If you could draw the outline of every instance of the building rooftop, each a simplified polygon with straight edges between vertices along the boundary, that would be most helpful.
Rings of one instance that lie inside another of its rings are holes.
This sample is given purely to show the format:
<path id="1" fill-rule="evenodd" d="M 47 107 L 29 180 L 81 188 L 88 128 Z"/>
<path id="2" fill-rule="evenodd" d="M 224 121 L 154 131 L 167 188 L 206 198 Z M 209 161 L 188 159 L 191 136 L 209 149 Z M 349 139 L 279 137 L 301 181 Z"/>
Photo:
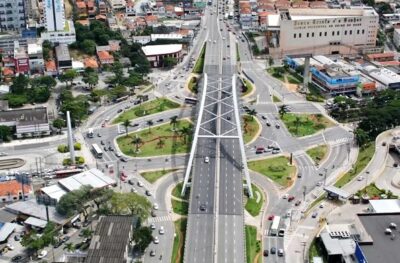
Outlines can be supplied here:
<path id="1" fill-rule="evenodd" d="M 342 255 L 345 257 L 354 254 L 356 245 L 354 240 L 350 238 L 346 239 L 342 239 L 332 238 L 328 232 L 322 232 L 320 235 L 321 238 L 327 251 L 328 255 Z"/>
<path id="2" fill-rule="evenodd" d="M 167 45 L 150 45 L 142 47 L 142 49 L 145 55 L 148 56 L 153 56 L 166 54 L 170 54 L 174 53 L 179 52 L 182 50 L 182 44 L 169 44 Z"/>
<path id="3" fill-rule="evenodd" d="M 385 85 L 388 85 L 394 83 L 399 83 L 400 81 L 400 75 L 399 75 L 392 71 L 386 68 L 377 68 L 371 65 L 364 67 L 364 69 L 368 72 L 369 76 L 370 76 L 379 82 Z"/>
<path id="4" fill-rule="evenodd" d="M 132 230 L 133 228 L 134 218 L 129 216 L 106 216 L 100 218 L 87 253 L 85 263 L 97 263 L 101 262 L 114 263 L 127 263 L 127 248 Z"/>
<path id="5" fill-rule="evenodd" d="M 2 243 L 6 241 L 6 240 L 11 234 L 15 229 L 17 225 L 18 224 L 11 223 L 5 222 L 7 223 L 0 223 L 0 242 Z"/>
<path id="6" fill-rule="evenodd" d="M 16 180 L 8 180 L 10 181 L 6 181 L 0 182 L 0 196 L 14 195 L 19 195 L 20 192 L 22 195 L 22 188 L 21 183 Z M 31 189 L 30 185 L 28 185 L 24 184 L 24 193 L 27 194 L 31 191 Z"/>
<path id="7" fill-rule="evenodd" d="M 27 125 L 32 124 L 37 124 L 48 123 L 47 107 L 38 107 L 36 108 L 14 109 L 15 110 L 0 111 L 0 123 L 15 123 L 16 125 L 21 124 Z M 1 187 L 0 190 L 1 192 Z"/>
<path id="8" fill-rule="evenodd" d="M 385 235 L 385 229 L 387 229 L 391 223 L 395 223 L 400 228 L 400 214 L 359 214 L 358 216 L 365 229 L 372 238 L 373 243 L 363 244 L 360 241 L 361 248 L 365 255 L 368 262 L 396 263 L 400 262 L 400 240 L 398 234 L 398 227 L 393 239 L 391 235 Z"/>
<path id="9" fill-rule="evenodd" d="M 69 47 L 65 44 L 59 44 L 59 45 L 55 47 L 55 51 L 57 60 L 60 61 L 64 61 L 71 60 L 70 54 L 68 48 Z"/>
<path id="10" fill-rule="evenodd" d="M 96 59 L 92 57 L 88 57 L 90 58 L 85 58 L 84 61 L 84 66 L 88 68 L 92 68 L 97 69 L 99 67 Z"/>
<path id="11" fill-rule="evenodd" d="M 372 208 L 375 213 L 400 213 L 400 200 L 396 199 L 383 199 L 379 200 L 371 200 L 369 201 Z"/>
<path id="12" fill-rule="evenodd" d="M 113 59 L 113 56 L 107 51 L 98 51 L 97 54 L 99 58 L 100 61 L 104 60 L 108 60 Z"/>
<path id="13" fill-rule="evenodd" d="M 293 20 L 304 20 L 317 19 L 338 18 L 352 17 L 373 16 L 378 16 L 374 10 L 354 9 L 341 9 L 339 13 L 337 9 L 316 8 L 312 9 L 289 9 L 289 15 L 288 19 Z"/>
<path id="14" fill-rule="evenodd" d="M 28 44 L 28 53 L 29 55 L 33 54 L 37 54 L 42 53 L 42 46 L 38 44 L 34 43 L 30 43 L 32 44 Z"/>

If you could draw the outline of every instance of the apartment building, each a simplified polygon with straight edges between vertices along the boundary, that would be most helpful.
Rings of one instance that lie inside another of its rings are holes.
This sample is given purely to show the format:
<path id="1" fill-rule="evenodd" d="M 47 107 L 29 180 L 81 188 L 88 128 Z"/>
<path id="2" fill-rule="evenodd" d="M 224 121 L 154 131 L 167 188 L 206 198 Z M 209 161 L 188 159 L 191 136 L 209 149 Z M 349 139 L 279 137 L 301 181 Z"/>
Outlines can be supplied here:
<path id="1" fill-rule="evenodd" d="M 26 28 L 26 14 L 25 9 L 24 0 L 0 0 L 0 26 L 1 32 L 8 31 L 19 31 Z"/>
<path id="2" fill-rule="evenodd" d="M 271 25 L 271 30 L 267 34 L 270 54 L 275 57 L 282 57 L 286 55 L 303 54 L 353 54 L 357 53 L 361 50 L 375 47 L 377 34 L 379 25 L 379 18 L 376 12 L 372 9 L 343 9 L 339 10 L 331 9 L 281 9 L 278 14 L 269 16 L 269 21 L 277 21 Z M 279 26 L 277 31 L 276 24 Z"/>
<path id="3" fill-rule="evenodd" d="M 64 4 L 63 0 L 49 0 L 45 2 L 44 2 L 45 26 L 46 30 L 49 31 L 63 31 L 65 26 L 65 21 Z"/>

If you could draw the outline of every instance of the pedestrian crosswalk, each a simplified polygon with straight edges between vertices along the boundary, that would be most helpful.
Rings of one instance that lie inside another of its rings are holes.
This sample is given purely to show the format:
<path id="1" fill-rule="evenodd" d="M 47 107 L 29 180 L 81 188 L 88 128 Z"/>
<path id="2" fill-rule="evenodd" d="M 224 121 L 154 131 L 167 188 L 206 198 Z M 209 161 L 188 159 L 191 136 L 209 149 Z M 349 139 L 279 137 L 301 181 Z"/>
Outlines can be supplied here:
<path id="1" fill-rule="evenodd" d="M 337 140 L 332 140 L 329 142 L 333 145 L 336 145 L 345 144 L 349 142 L 351 142 L 352 139 L 348 137 L 343 137 L 345 138 L 335 139 Z"/>
<path id="2" fill-rule="evenodd" d="M 149 221 L 151 223 L 165 222 L 172 221 L 172 217 L 169 215 L 165 216 L 155 217 L 149 218 L 148 222 Z"/>

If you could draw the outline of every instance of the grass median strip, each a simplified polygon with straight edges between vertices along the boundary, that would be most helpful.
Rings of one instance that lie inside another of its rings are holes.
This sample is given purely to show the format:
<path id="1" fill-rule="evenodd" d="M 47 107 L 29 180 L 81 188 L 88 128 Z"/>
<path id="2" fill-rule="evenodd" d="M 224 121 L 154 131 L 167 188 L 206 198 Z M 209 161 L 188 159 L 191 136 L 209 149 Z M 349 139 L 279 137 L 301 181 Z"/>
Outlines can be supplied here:
<path id="1" fill-rule="evenodd" d="M 260 252 L 261 248 L 261 241 L 257 239 L 257 228 L 253 226 L 247 225 L 245 226 L 246 246 L 246 262 L 249 263 L 254 263 L 254 261 L 258 253 Z M 261 262 L 262 259 L 259 255 L 257 262 Z"/>
<path id="2" fill-rule="evenodd" d="M 180 201 L 173 199 L 170 201 L 172 202 L 172 206 L 174 213 L 181 215 L 187 215 L 188 213 L 189 203 L 187 201 L 183 200 Z"/>
<path id="3" fill-rule="evenodd" d="M 162 169 L 164 170 L 159 170 L 144 172 L 140 172 L 140 175 L 148 181 L 148 182 L 153 183 L 162 177 L 167 174 L 179 170 L 177 169 Z"/>
<path id="4" fill-rule="evenodd" d="M 153 127 L 150 126 L 143 130 L 118 137 L 117 139 L 117 143 L 120 149 L 124 154 L 135 157 L 145 157 L 165 155 L 170 155 L 183 153 L 187 153 L 190 149 L 192 137 L 192 125 L 188 120 L 180 119 L 174 130 L 173 126 L 169 123 Z"/>
<path id="5" fill-rule="evenodd" d="M 193 69 L 193 73 L 197 73 L 199 74 L 203 73 L 204 63 L 205 58 L 206 44 L 204 44 L 197 60 Z"/>
<path id="6" fill-rule="evenodd" d="M 265 202 L 263 193 L 256 185 L 252 184 L 253 196 L 253 198 L 247 198 L 245 208 L 249 213 L 251 215 L 255 217 L 256 216 L 258 216 L 261 210 L 264 203 Z"/>
<path id="7" fill-rule="evenodd" d="M 253 161 L 248 162 L 248 167 L 252 170 L 266 176 L 275 182 L 284 187 L 288 187 L 296 170 L 294 166 L 290 166 L 288 158 L 284 156 L 280 156 L 278 157 L 265 159 Z"/>
<path id="8" fill-rule="evenodd" d="M 344 186 L 344 185 L 348 183 L 360 173 L 368 164 L 371 160 L 374 154 L 375 150 L 375 144 L 376 143 L 372 142 L 367 145 L 361 148 L 358 155 L 356 162 L 351 170 L 342 176 L 334 185 L 339 188 Z"/>
<path id="9" fill-rule="evenodd" d="M 245 144 L 248 143 L 253 140 L 253 139 L 258 133 L 261 128 L 255 117 L 248 115 L 244 115 L 243 118 L 243 139 Z"/>
<path id="10" fill-rule="evenodd" d="M 184 244 L 185 240 L 186 232 L 187 220 L 185 217 L 174 222 L 175 228 L 175 234 L 173 245 L 173 249 L 171 259 L 171 263 L 183 263 Z"/>
<path id="11" fill-rule="evenodd" d="M 115 124 L 123 122 L 126 120 L 132 120 L 141 117 L 146 116 L 157 113 L 172 109 L 179 108 L 180 104 L 177 103 L 170 100 L 166 98 L 158 98 L 153 100 L 145 102 L 140 105 L 134 107 L 121 113 L 113 122 Z"/>
<path id="12" fill-rule="evenodd" d="M 253 85 L 249 80 L 245 79 L 241 80 L 243 81 L 243 85 L 242 92 L 241 96 L 243 97 L 249 94 L 253 91 Z"/>
<path id="13" fill-rule="evenodd" d="M 297 136 L 299 137 L 304 136 L 311 135 L 319 131 L 329 127 L 333 126 L 333 123 L 331 122 L 321 114 L 302 114 L 284 113 L 281 118 L 288 130 L 293 136 Z"/>
<path id="14" fill-rule="evenodd" d="M 327 153 L 327 145 L 320 145 L 318 146 L 317 146 L 307 150 L 306 152 L 311 158 L 314 162 L 315 164 L 319 164 L 325 157 Z"/>

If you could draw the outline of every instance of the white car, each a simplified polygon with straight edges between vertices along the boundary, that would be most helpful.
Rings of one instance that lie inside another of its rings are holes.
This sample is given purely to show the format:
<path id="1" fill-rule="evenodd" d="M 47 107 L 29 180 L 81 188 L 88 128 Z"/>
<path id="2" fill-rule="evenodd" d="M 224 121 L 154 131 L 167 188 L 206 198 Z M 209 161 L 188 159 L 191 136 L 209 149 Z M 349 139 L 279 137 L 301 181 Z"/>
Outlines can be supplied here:
<path id="1" fill-rule="evenodd" d="M 325 204 L 326 203 L 321 203 L 319 206 L 319 208 L 324 208 Z"/>
<path id="2" fill-rule="evenodd" d="M 14 246 L 10 244 L 8 244 L 6 245 L 9 250 L 14 250 Z"/>
<path id="3" fill-rule="evenodd" d="M 322 184 L 322 181 L 318 182 L 317 181 L 317 186 L 322 186 L 323 182 Z"/>
<path id="4" fill-rule="evenodd" d="M 153 238 L 155 239 L 153 240 L 154 244 L 159 244 L 159 238 L 157 236 Z"/>
<path id="5" fill-rule="evenodd" d="M 159 230 L 159 234 L 161 235 L 165 234 L 165 231 L 163 226 L 161 226 Z"/>
<path id="6" fill-rule="evenodd" d="M 143 187 L 145 185 L 140 181 L 138 181 L 137 184 L 139 187 Z"/>
<path id="7" fill-rule="evenodd" d="M 284 199 L 288 199 L 289 195 L 290 194 L 285 194 L 285 196 L 284 194 L 282 198 Z"/>
<path id="8" fill-rule="evenodd" d="M 158 210 L 159 207 L 157 203 L 154 203 L 153 208 L 154 210 Z"/>
<path id="9" fill-rule="evenodd" d="M 204 159 L 205 164 L 206 163 L 209 163 L 209 157 L 207 155 Z"/>
<path id="10" fill-rule="evenodd" d="M 0 152 L 0 156 L 7 156 L 7 153 L 3 152 Z"/>
<path id="11" fill-rule="evenodd" d="M 156 229 L 156 227 L 154 223 L 153 222 L 150 226 L 150 227 L 152 230 Z"/>
<path id="12" fill-rule="evenodd" d="M 365 178 L 363 176 L 359 176 L 357 179 L 359 181 L 361 181 Z"/>
<path id="13" fill-rule="evenodd" d="M 48 253 L 46 250 L 42 250 L 38 255 L 39 260 L 40 259 L 46 257 Z"/>

